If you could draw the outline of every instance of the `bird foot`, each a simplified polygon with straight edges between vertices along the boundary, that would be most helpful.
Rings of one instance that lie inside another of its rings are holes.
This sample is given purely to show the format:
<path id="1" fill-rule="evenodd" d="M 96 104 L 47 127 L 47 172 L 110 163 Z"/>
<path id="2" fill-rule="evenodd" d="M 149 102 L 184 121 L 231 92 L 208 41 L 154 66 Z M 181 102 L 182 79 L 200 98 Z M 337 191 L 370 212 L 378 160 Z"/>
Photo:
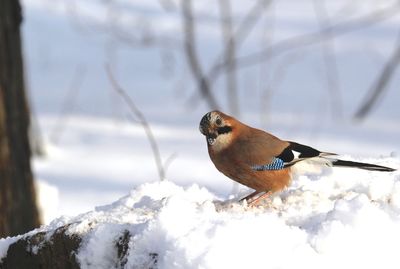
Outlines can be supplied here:
<path id="1" fill-rule="evenodd" d="M 213 203 L 215 207 L 217 212 L 224 211 L 232 209 L 237 209 L 242 208 L 243 210 L 243 206 L 252 207 L 257 207 L 261 205 L 264 200 L 264 203 L 266 199 L 270 196 L 271 192 L 268 192 L 256 191 L 239 200 L 233 199 L 228 200 L 224 201 L 213 201 Z"/>
<path id="2" fill-rule="evenodd" d="M 259 205 L 260 205 L 261 202 L 270 196 L 271 192 L 264 192 L 256 191 L 238 201 L 241 201 L 239 202 L 246 201 L 248 206 L 251 207 L 255 207 Z"/>

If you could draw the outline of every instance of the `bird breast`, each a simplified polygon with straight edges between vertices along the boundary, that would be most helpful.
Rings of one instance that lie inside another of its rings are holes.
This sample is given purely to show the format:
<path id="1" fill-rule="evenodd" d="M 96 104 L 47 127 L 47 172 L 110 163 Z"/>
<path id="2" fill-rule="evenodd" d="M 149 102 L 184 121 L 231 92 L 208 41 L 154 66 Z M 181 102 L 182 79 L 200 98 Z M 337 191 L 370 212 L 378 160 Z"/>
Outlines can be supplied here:
<path id="1" fill-rule="evenodd" d="M 216 151 L 214 146 L 219 144 L 215 143 L 214 145 L 209 147 L 209 155 L 215 166 L 221 173 L 235 181 L 246 186 L 259 191 L 268 191 L 275 192 L 281 190 L 289 185 L 291 180 L 290 170 L 289 168 L 277 170 L 265 171 L 257 171 L 252 168 L 253 163 L 259 163 L 252 159 L 255 157 L 249 152 L 246 151 L 243 147 L 245 143 L 235 143 L 228 147 L 220 148 Z"/>

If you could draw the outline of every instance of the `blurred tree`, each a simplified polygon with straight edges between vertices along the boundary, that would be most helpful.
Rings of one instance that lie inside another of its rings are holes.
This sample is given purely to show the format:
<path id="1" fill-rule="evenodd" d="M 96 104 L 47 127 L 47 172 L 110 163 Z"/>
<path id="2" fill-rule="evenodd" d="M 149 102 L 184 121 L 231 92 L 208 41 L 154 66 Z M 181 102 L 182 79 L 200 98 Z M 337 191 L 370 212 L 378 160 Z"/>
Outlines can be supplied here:
<path id="1" fill-rule="evenodd" d="M 247 96 L 246 90 L 252 87 L 255 98 L 264 99 L 271 98 L 271 93 L 276 91 L 284 81 L 289 66 L 294 64 L 307 55 L 315 54 L 315 50 L 303 51 L 313 46 L 321 46 L 321 58 L 325 74 L 316 79 L 326 80 L 325 87 L 328 92 L 326 100 L 330 103 L 332 117 L 338 119 L 342 118 L 342 102 L 347 96 L 340 79 L 340 68 L 335 49 L 336 43 L 340 46 L 346 43 L 340 37 L 375 26 L 398 16 L 400 8 L 398 1 L 370 8 L 345 2 L 337 4 L 319 0 L 303 1 L 301 5 L 310 3 L 314 8 L 317 28 L 299 27 L 298 34 L 290 34 L 286 37 L 274 37 L 276 18 L 280 21 L 280 28 L 285 20 L 285 14 L 280 14 L 279 1 L 267 0 L 255 0 L 246 2 L 227 0 L 211 1 L 207 11 L 201 1 L 191 0 L 156 0 L 145 6 L 153 12 L 142 13 L 138 5 L 124 1 L 104 1 L 104 11 L 106 21 L 91 16 L 78 1 L 66 1 L 74 22 L 83 31 L 101 30 L 108 34 L 112 39 L 107 47 L 110 62 L 115 62 L 117 43 L 126 44 L 137 49 L 147 48 L 151 49 L 158 48 L 164 53 L 168 52 L 163 61 L 165 69 L 172 70 L 171 60 L 175 55 L 182 58 L 186 64 L 182 76 L 189 74 L 196 89 L 188 99 L 191 109 L 202 100 L 211 109 L 225 110 L 229 113 L 238 116 L 241 110 L 241 97 Z M 378 81 L 355 116 L 362 120 L 381 96 L 389 82 L 394 76 L 400 61 L 396 53 L 379 75 Z M 252 68 L 251 73 L 256 66 L 260 67 L 260 78 L 257 84 L 251 85 L 244 83 L 246 68 Z M 218 26 L 214 21 L 219 22 L 221 41 L 220 46 L 209 39 L 210 30 Z M 160 20 L 153 20 L 156 15 L 172 22 L 168 27 L 159 27 Z M 172 25 L 177 17 L 181 20 L 181 30 L 176 31 Z M 262 100 L 261 109 L 263 114 L 269 113 L 266 102 Z M 226 87 L 226 101 L 218 91 L 222 86 Z M 304 93 L 293 88 L 293 97 Z M 262 36 L 268 38 L 255 46 Z M 209 11 L 216 9 L 220 11 L 215 14 Z M 274 58 L 276 64 L 270 64 Z M 204 46 L 208 41 L 210 46 Z M 223 76 L 225 81 L 220 81 Z"/>
<path id="2" fill-rule="evenodd" d="M 35 193 L 30 163 L 31 152 L 28 137 L 29 111 L 24 90 L 23 63 L 22 64 L 20 29 L 20 25 L 22 21 L 21 8 L 18 0 L 1 0 L 0 3 L 0 237 L 19 234 L 26 232 L 39 225 L 39 214 L 36 206 Z"/>

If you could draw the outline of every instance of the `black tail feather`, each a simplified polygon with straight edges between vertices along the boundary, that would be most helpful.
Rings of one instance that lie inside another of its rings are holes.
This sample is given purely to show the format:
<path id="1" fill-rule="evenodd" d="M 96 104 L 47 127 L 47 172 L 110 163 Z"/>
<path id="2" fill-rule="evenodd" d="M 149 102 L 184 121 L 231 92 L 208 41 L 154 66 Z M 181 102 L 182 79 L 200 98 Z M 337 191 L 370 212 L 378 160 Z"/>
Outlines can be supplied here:
<path id="1" fill-rule="evenodd" d="M 373 171 L 392 172 L 397 170 L 395 169 L 383 166 L 373 164 L 357 162 L 341 160 L 336 160 L 332 162 L 333 167 L 334 166 L 345 167 L 350 167 L 362 169 L 367 170 Z"/>

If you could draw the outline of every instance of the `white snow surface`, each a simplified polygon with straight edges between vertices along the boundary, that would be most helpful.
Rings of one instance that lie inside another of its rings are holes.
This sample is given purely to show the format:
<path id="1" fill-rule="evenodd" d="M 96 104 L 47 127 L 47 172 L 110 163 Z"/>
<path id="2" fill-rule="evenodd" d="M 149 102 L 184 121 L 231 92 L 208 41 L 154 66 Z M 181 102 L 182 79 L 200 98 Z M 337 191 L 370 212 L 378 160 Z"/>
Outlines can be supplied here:
<path id="1" fill-rule="evenodd" d="M 156 268 L 340 268 L 398 268 L 398 250 L 400 239 L 400 172 L 387 173 L 371 172 L 356 170 L 349 173 L 349 169 L 328 169 L 319 176 L 300 176 L 290 188 L 272 197 L 262 206 L 255 208 L 231 200 L 224 203 L 216 202 L 219 198 L 205 188 L 195 184 L 187 187 L 182 187 L 169 181 L 142 184 L 131 191 L 128 195 L 109 205 L 97 207 L 92 211 L 72 218 L 62 217 L 39 229 L 43 231 L 52 231 L 65 224 L 72 223 L 67 232 L 83 235 L 83 241 L 77 255 L 82 268 L 116 268 L 117 260 L 116 243 L 126 230 L 132 235 L 129 240 L 129 247 L 125 268 L 151 268 L 154 264 L 154 253 L 156 253 Z M 387 158 L 364 161 L 372 161 L 385 165 L 398 166 L 400 162 L 396 159 Z M 16 239 L 9 238 L 0 240 L 0 254 L 4 255 L 8 245 Z"/>

